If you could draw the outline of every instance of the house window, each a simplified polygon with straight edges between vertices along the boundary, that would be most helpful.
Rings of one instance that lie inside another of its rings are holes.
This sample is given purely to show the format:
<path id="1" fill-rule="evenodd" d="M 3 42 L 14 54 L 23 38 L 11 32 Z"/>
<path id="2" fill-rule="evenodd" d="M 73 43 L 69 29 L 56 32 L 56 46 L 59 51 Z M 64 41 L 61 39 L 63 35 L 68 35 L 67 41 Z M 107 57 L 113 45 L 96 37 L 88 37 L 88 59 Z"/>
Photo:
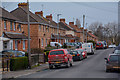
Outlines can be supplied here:
<path id="1" fill-rule="evenodd" d="M 43 37 L 41 40 L 42 44 L 40 45 L 43 46 L 44 45 L 43 41 Z"/>
<path id="2" fill-rule="evenodd" d="M 46 47 L 47 45 L 47 38 L 46 40 Z"/>
<path id="3" fill-rule="evenodd" d="M 13 30 L 12 22 L 10 22 L 10 30 Z"/>
<path id="4" fill-rule="evenodd" d="M 21 31 L 21 24 L 19 24 L 18 27 L 19 27 L 19 31 Z"/>
<path id="5" fill-rule="evenodd" d="M 23 50 L 25 50 L 25 40 L 23 40 Z"/>
<path id="6" fill-rule="evenodd" d="M 11 41 L 11 50 L 13 50 L 13 43 Z"/>
<path id="7" fill-rule="evenodd" d="M 16 29 L 16 23 L 14 21 L 14 32 Z"/>
<path id="8" fill-rule="evenodd" d="M 17 50 L 17 44 L 18 46 L 17 41 L 17 40 L 15 40 L 15 50 Z"/>
<path id="9" fill-rule="evenodd" d="M 41 29 L 41 25 L 39 25 L 39 32 Z"/>
<path id="10" fill-rule="evenodd" d="M 8 22 L 4 21 L 4 29 L 7 29 L 7 23 Z"/>

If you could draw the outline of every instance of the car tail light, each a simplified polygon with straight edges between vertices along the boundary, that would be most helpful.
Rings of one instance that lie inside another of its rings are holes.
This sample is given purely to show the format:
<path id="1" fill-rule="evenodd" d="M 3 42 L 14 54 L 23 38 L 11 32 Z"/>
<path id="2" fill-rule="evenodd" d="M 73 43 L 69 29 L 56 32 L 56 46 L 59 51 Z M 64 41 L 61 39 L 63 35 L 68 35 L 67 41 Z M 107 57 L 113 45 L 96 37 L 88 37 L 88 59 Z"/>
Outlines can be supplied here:
<path id="1" fill-rule="evenodd" d="M 82 55 L 86 54 L 84 53 L 83 51 Z"/>
<path id="2" fill-rule="evenodd" d="M 80 56 L 80 54 L 77 54 L 77 56 Z"/>

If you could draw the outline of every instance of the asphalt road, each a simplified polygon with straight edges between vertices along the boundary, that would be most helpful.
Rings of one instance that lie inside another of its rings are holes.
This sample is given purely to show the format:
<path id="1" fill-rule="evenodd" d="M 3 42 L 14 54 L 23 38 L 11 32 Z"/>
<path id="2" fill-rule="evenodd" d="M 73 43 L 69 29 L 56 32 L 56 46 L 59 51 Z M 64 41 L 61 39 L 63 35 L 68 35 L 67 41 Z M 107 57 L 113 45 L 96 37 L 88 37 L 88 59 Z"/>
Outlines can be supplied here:
<path id="1" fill-rule="evenodd" d="M 105 70 L 105 62 L 104 58 L 107 57 L 108 57 L 109 54 L 113 52 L 113 49 L 104 49 L 102 50 L 96 50 L 94 55 L 88 55 L 88 58 L 81 61 L 74 62 L 73 67 L 67 68 L 63 67 L 56 69 L 46 69 L 42 71 L 34 73 L 35 74 L 25 75 L 27 76 L 22 76 L 19 78 L 118 78 L 120 74 L 120 73 L 116 72 L 112 72 L 106 73 Z"/>

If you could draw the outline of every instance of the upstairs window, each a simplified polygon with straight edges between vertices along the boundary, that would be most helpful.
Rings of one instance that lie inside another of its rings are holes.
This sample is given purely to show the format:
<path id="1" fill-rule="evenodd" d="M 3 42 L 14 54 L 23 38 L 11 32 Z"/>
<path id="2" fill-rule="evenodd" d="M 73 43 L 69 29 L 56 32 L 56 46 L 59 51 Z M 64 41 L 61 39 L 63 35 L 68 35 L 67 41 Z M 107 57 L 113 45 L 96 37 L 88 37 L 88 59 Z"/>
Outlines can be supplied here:
<path id="1" fill-rule="evenodd" d="M 14 32 L 16 29 L 16 23 L 14 21 Z"/>
<path id="2" fill-rule="evenodd" d="M 23 40 L 23 50 L 25 50 L 25 40 Z"/>
<path id="3" fill-rule="evenodd" d="M 10 22 L 10 30 L 13 30 L 12 22 Z"/>
<path id="4" fill-rule="evenodd" d="M 4 29 L 7 29 L 7 23 L 8 22 L 4 21 Z"/>
<path id="5" fill-rule="evenodd" d="M 21 24 L 18 25 L 19 31 L 21 31 Z"/>
<path id="6" fill-rule="evenodd" d="M 41 46 L 45 45 L 44 44 L 43 37 L 41 40 L 42 43 Z"/>

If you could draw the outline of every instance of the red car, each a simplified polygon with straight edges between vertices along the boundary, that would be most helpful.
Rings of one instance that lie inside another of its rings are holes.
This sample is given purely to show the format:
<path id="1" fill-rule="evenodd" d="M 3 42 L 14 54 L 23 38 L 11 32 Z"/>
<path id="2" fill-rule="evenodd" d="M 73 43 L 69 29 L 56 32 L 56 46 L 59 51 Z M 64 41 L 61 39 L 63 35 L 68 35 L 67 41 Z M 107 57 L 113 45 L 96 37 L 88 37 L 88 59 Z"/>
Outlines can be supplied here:
<path id="1" fill-rule="evenodd" d="M 78 50 L 81 52 L 84 59 L 87 58 L 87 53 L 84 49 L 80 48 L 81 49 L 75 49 Z"/>
<path id="2" fill-rule="evenodd" d="M 56 50 L 51 50 L 49 53 L 48 58 L 49 68 L 51 69 L 54 67 L 52 66 L 57 67 L 62 65 L 66 65 L 64 66 L 68 67 L 72 66 L 73 61 L 71 53 L 70 55 L 68 51 L 66 50 L 68 49 L 54 49 Z"/>
<path id="3" fill-rule="evenodd" d="M 102 42 L 97 42 L 96 45 L 96 49 L 103 49 L 104 47 Z"/>

